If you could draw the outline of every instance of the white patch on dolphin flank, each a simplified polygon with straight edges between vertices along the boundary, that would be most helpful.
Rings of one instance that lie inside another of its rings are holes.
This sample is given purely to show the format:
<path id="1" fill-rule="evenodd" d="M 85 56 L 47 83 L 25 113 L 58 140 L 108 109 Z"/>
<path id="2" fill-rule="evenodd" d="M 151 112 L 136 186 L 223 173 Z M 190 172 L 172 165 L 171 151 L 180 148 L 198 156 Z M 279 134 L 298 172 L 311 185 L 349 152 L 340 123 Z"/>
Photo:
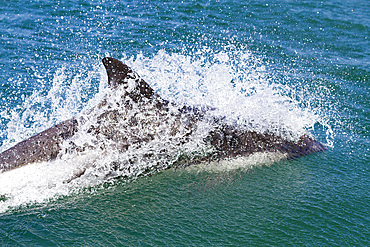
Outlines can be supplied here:
<path id="1" fill-rule="evenodd" d="M 271 165 L 276 162 L 287 158 L 287 154 L 284 154 L 280 152 L 258 152 L 248 156 L 239 156 L 237 157 L 224 159 L 216 161 L 208 162 L 204 162 L 191 166 L 187 167 L 186 170 L 200 172 L 200 171 L 215 172 L 227 172 L 235 170 L 240 170 L 244 171 L 260 166 L 267 166 Z"/>

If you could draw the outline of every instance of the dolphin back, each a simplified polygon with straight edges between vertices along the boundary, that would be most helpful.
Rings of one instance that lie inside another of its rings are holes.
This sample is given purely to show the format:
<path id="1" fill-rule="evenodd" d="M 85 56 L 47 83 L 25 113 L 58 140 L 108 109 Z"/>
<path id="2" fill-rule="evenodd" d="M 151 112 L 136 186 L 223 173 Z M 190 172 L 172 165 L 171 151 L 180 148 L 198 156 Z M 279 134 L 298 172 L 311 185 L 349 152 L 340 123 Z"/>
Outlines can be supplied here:
<path id="1" fill-rule="evenodd" d="M 0 172 L 4 172 L 32 163 L 45 161 L 49 161 L 55 159 L 58 155 L 61 149 L 60 144 L 65 140 L 73 136 L 77 129 L 78 124 L 76 119 L 70 119 L 54 126 L 21 142 L 17 144 L 13 147 L 7 150 L 0 154 Z"/>
<path id="2" fill-rule="evenodd" d="M 257 152 L 277 152 L 286 155 L 285 159 L 293 159 L 314 153 L 325 151 L 326 147 L 316 140 L 305 134 L 301 136 L 298 140 L 289 140 L 278 135 L 270 133 L 259 133 L 255 131 L 244 131 L 233 126 L 223 125 L 210 132 L 207 141 L 216 149 L 217 155 L 221 158 L 243 155 L 241 156 L 247 156 Z"/>

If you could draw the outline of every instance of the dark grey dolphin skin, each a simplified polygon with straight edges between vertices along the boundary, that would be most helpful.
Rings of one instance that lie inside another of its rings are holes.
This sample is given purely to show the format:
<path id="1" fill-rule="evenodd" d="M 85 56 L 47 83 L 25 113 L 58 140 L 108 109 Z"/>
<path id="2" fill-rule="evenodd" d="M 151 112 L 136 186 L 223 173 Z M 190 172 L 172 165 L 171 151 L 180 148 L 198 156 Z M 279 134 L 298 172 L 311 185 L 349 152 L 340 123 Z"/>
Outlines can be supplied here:
<path id="1" fill-rule="evenodd" d="M 199 157 L 193 160 L 186 160 L 186 165 L 203 161 L 208 161 L 237 156 L 247 156 L 257 152 L 279 152 L 285 155 L 287 159 L 291 159 L 326 150 L 326 148 L 320 143 L 306 134 L 301 136 L 298 141 L 287 140 L 275 134 L 269 133 L 260 133 L 248 130 L 223 122 L 222 119 L 213 118 L 214 128 L 210 130 L 204 139 L 205 143 L 213 147 L 214 152 L 203 157 Z M 0 154 L 0 173 L 8 171 L 32 163 L 46 161 L 51 161 L 62 155 L 63 151 L 61 146 L 63 142 L 69 141 L 79 130 L 79 120 L 73 118 L 56 125 L 17 144 L 13 147 L 5 151 Z M 167 101 L 162 99 L 143 79 L 136 77 L 132 69 L 118 60 L 107 57 L 102 60 L 107 72 L 109 87 L 113 89 L 122 86 L 128 88 L 127 79 L 134 79 L 136 84 L 134 88 L 129 90 L 125 93 L 133 102 L 140 104 L 152 104 L 156 111 L 163 113 L 169 112 L 169 108 L 175 106 Z M 188 139 L 192 132 L 192 128 L 196 128 L 197 121 L 205 120 L 207 109 L 199 109 L 195 107 L 179 107 L 174 117 L 186 119 L 186 128 L 190 130 L 183 137 L 185 143 Z M 89 131 L 97 135 L 103 131 L 96 128 Z M 149 136 L 140 140 L 144 142 L 150 141 L 153 137 Z M 117 142 L 124 139 L 109 137 Z M 130 144 L 124 143 L 117 143 L 124 147 Z M 106 115 L 114 113 L 108 111 Z M 100 117 L 105 117 L 104 113 Z"/>
<path id="2" fill-rule="evenodd" d="M 61 150 L 60 145 L 63 141 L 74 135 L 77 130 L 77 121 L 74 119 L 70 119 L 54 126 L 21 142 L 17 144 L 13 147 L 5 151 L 0 154 L 0 172 L 3 171 L 4 172 L 10 170 L 32 163 L 52 160 L 56 158 Z"/>

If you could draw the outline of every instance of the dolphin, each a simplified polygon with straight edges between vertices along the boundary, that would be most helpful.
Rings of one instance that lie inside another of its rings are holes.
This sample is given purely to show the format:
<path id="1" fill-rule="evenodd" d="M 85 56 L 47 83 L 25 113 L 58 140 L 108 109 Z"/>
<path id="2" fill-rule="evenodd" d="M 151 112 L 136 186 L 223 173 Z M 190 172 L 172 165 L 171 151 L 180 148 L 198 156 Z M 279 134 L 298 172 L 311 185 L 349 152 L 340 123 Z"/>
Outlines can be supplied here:
<path id="1" fill-rule="evenodd" d="M 313 153 L 325 151 L 326 147 L 307 133 L 294 140 L 288 139 L 275 133 L 263 132 L 264 133 L 226 121 L 224 117 L 218 117 L 211 114 L 214 109 L 210 107 L 201 107 L 177 105 L 161 98 L 141 77 L 128 66 L 117 59 L 106 57 L 102 61 L 108 76 L 108 87 L 109 91 L 103 100 L 95 107 L 73 118 L 60 123 L 19 143 L 0 154 L 0 173 L 5 172 L 33 163 L 56 160 L 73 153 L 79 154 L 91 150 L 115 150 L 119 153 L 127 152 L 132 147 L 139 148 L 149 143 L 155 143 L 162 142 L 161 151 L 165 156 L 167 146 L 180 147 L 173 149 L 178 151 L 188 143 L 194 142 L 196 146 L 201 146 L 207 150 L 200 155 L 186 156 L 176 154 L 171 162 L 172 165 L 188 165 L 206 161 L 213 161 L 228 158 L 251 155 L 258 152 L 274 152 L 283 154 L 286 159 L 293 159 Z M 167 165 L 163 169 L 171 167 Z"/>

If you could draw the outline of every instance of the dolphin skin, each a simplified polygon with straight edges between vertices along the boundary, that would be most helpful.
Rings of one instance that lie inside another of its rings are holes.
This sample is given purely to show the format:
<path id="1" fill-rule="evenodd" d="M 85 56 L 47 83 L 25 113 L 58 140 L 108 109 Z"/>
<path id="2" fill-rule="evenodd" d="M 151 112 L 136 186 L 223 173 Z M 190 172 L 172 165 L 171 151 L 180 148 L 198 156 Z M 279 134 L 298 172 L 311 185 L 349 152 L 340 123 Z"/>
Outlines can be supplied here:
<path id="1" fill-rule="evenodd" d="M 110 92 L 100 104 L 90 111 L 85 113 L 80 116 L 60 123 L 19 143 L 0 154 L 0 172 L 4 172 L 33 163 L 54 160 L 59 158 L 68 153 L 81 153 L 93 149 L 101 150 L 106 149 L 114 149 L 121 153 L 126 151 L 132 146 L 140 147 L 142 145 L 159 139 L 163 142 L 174 143 L 179 146 L 192 141 L 196 132 L 201 133 L 201 144 L 208 147 L 210 151 L 203 155 L 184 160 L 180 157 L 173 164 L 187 165 L 201 162 L 241 156 L 246 156 L 259 152 L 277 152 L 283 154 L 286 159 L 292 159 L 326 150 L 322 144 L 307 134 L 303 134 L 296 140 L 289 140 L 273 133 L 261 133 L 235 124 L 231 124 L 220 117 L 216 117 L 209 114 L 213 109 L 209 107 L 202 107 L 178 106 L 163 99 L 142 79 L 129 67 L 118 60 L 106 56 L 102 61 L 106 69 L 108 77 L 108 85 Z M 83 144 L 79 139 L 79 132 L 91 138 Z M 206 124 L 207 128 L 199 128 L 201 124 Z"/>

